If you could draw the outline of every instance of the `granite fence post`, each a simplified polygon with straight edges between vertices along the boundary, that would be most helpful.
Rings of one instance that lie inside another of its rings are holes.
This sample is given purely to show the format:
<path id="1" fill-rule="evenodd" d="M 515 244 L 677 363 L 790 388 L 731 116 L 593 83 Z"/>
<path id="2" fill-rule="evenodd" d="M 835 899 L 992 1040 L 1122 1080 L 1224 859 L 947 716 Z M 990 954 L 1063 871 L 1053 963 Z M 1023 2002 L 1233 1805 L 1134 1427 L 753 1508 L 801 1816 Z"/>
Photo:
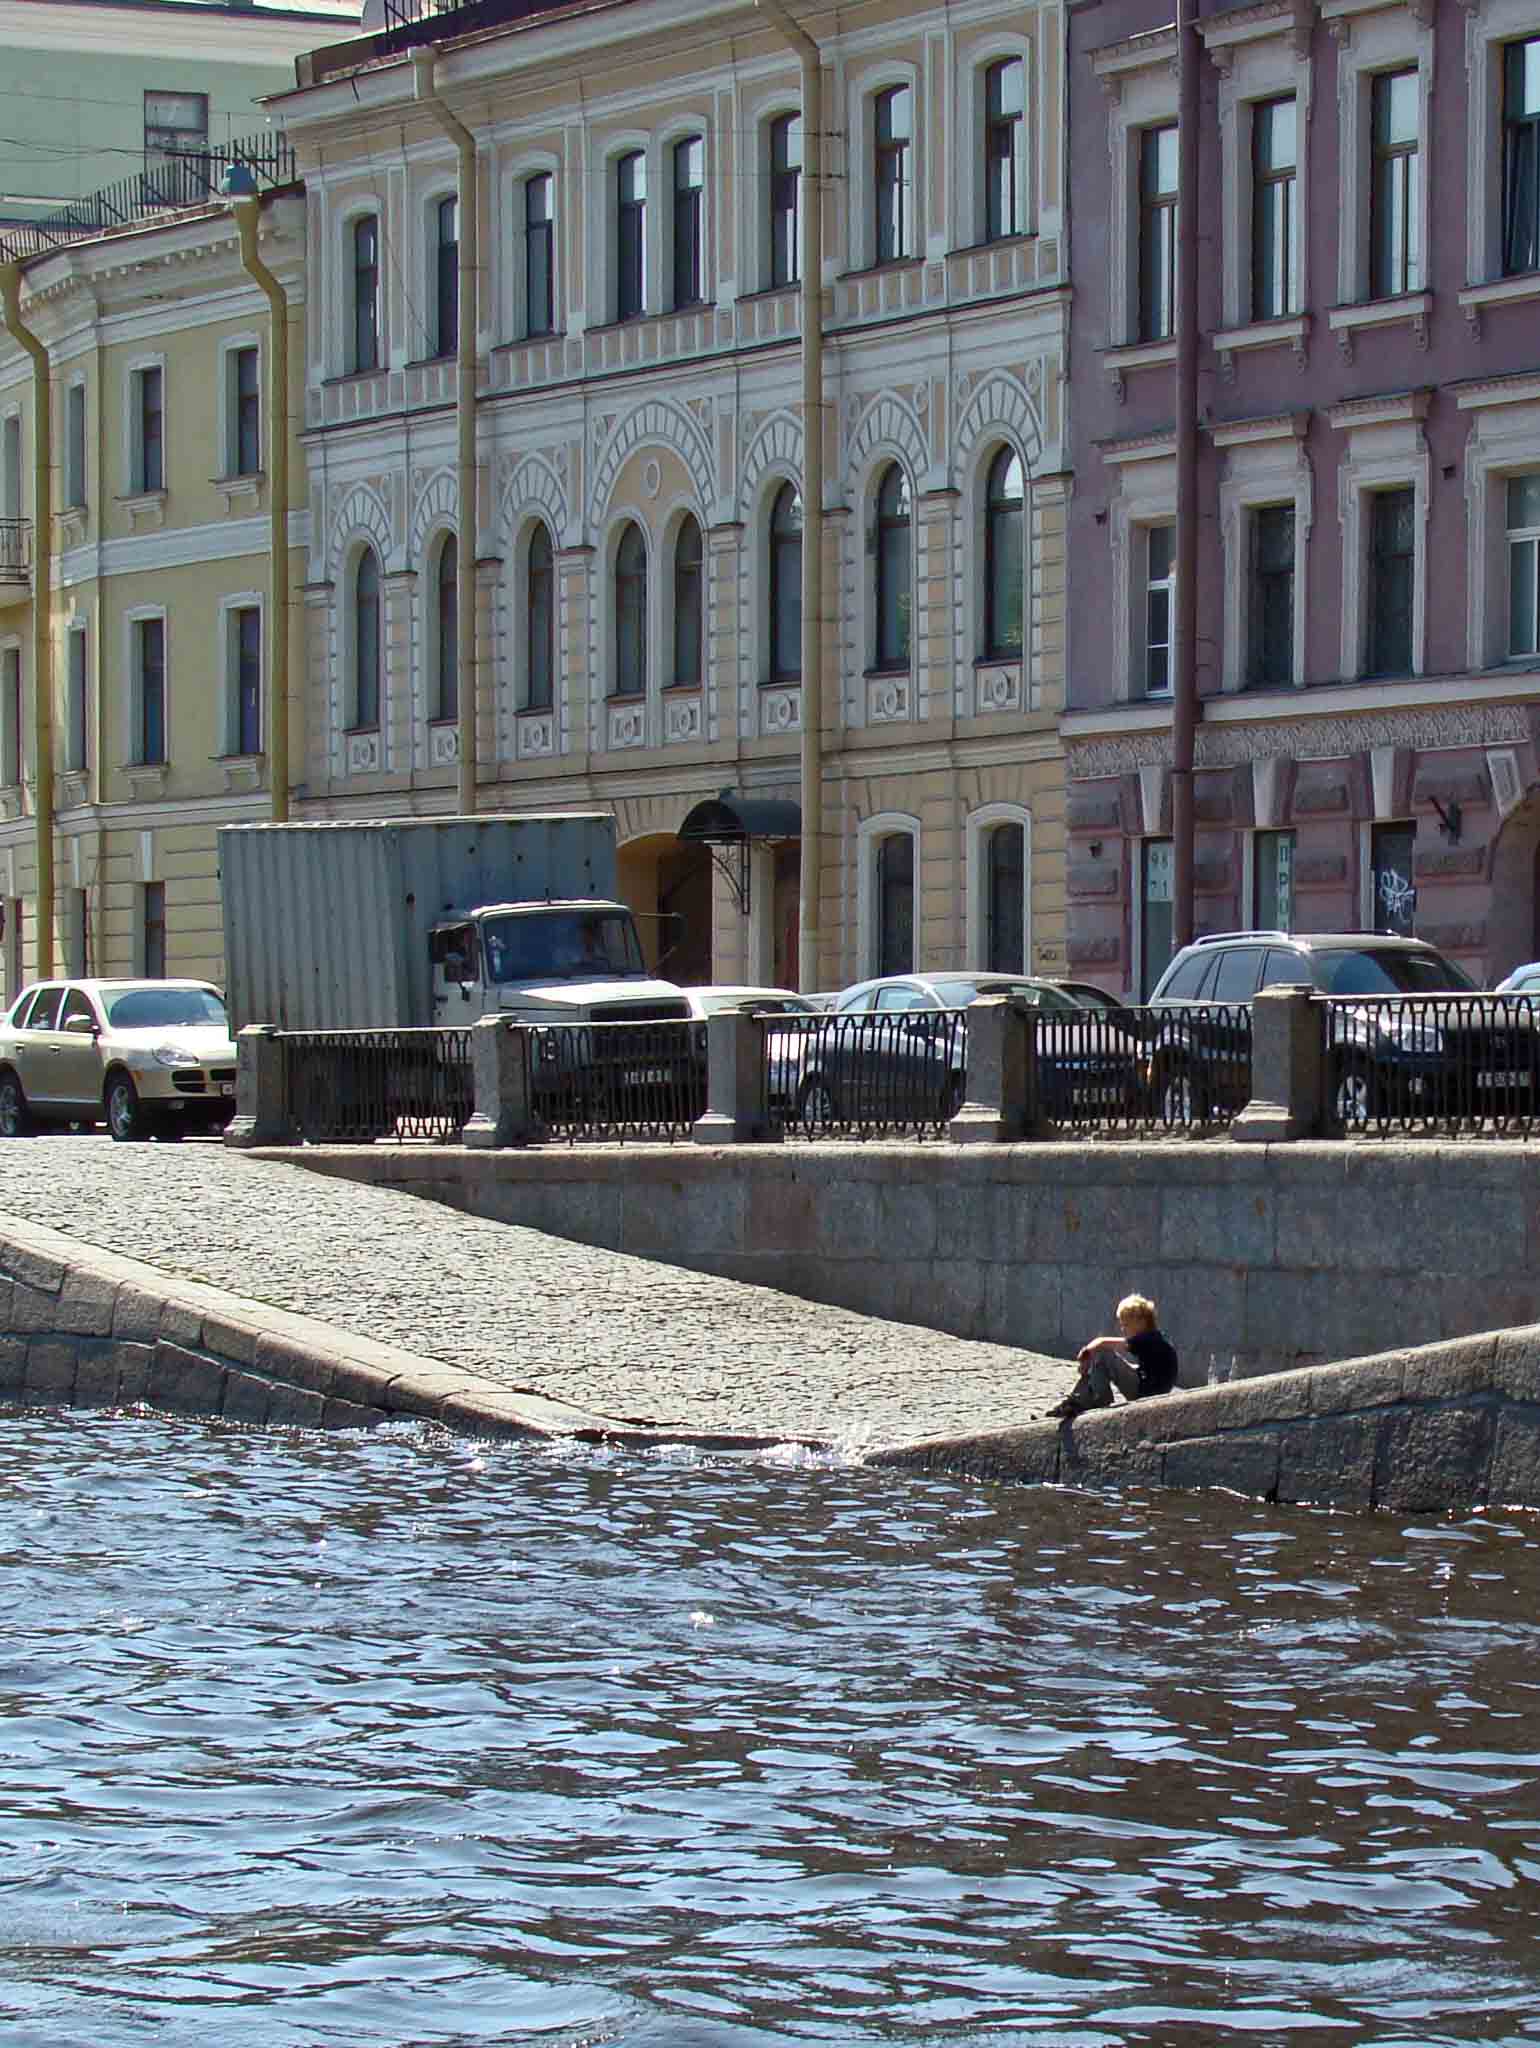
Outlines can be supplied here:
<path id="1" fill-rule="evenodd" d="M 237 1036 L 236 1114 L 224 1132 L 224 1143 L 235 1148 L 293 1144 L 299 1140 L 287 1103 L 287 1049 L 284 1035 L 271 1025 L 247 1025 Z"/>
<path id="2" fill-rule="evenodd" d="M 475 1108 L 462 1133 L 462 1142 L 469 1147 L 483 1149 L 526 1146 L 539 1134 L 530 1099 L 529 1037 L 526 1029 L 503 1017 L 483 1017 L 472 1026 L 471 1057 Z"/>
<path id="3" fill-rule="evenodd" d="M 1310 987 L 1288 985 L 1259 990 L 1252 1003 L 1252 1099 L 1232 1123 L 1230 1137 L 1237 1142 L 1285 1143 L 1319 1134 L 1325 1112 L 1326 1072 L 1325 1046 L 1327 1006 Z"/>
<path id="4" fill-rule="evenodd" d="M 965 1100 L 947 1127 L 948 1138 L 957 1143 L 1001 1143 L 1053 1135 L 1039 1111 L 1035 1010 L 1013 997 L 982 997 L 966 1009 L 967 1055 Z"/>
<path id="5" fill-rule="evenodd" d="M 769 1116 L 767 1094 L 767 1019 L 744 1011 L 727 1011 L 707 1018 L 707 1107 L 691 1128 L 692 1141 L 702 1145 L 721 1145 L 779 1140 L 780 1131 Z"/>

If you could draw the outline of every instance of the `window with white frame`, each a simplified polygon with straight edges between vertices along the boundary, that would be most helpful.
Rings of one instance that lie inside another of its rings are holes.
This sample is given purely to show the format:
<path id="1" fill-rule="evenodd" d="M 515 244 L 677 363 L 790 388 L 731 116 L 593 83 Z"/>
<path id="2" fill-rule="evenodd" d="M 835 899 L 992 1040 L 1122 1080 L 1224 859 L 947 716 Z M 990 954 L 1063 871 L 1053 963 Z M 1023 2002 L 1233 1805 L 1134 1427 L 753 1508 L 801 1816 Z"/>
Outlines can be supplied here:
<path id="1" fill-rule="evenodd" d="M 459 697 L 458 546 L 455 534 L 444 534 L 435 552 L 432 586 L 433 604 L 434 690 L 432 719 L 450 722 L 458 717 Z"/>
<path id="2" fill-rule="evenodd" d="M 634 520 L 625 525 L 617 545 L 614 568 L 614 695 L 625 697 L 645 695 L 647 683 L 648 593 L 646 543 L 639 525 Z"/>
<path id="3" fill-rule="evenodd" d="M 356 731 L 378 730 L 380 722 L 382 671 L 382 597 L 379 559 L 372 548 L 364 547 L 357 560 L 352 575 L 351 661 L 349 729 Z"/>
<path id="4" fill-rule="evenodd" d="M 68 387 L 66 394 L 65 439 L 65 509 L 81 509 L 87 504 L 86 386 L 82 380 L 74 380 Z"/>
<path id="5" fill-rule="evenodd" d="M 1297 106 L 1293 95 L 1260 102 L 1252 108 L 1252 268 L 1251 315 L 1256 321 L 1280 318 L 1298 311 Z"/>
<path id="6" fill-rule="evenodd" d="M 1508 620 L 1507 653 L 1511 659 L 1540 655 L 1540 470 L 1509 477 L 1505 485 L 1508 569 Z"/>
<path id="7" fill-rule="evenodd" d="M 1413 673 L 1413 631 L 1416 570 L 1416 512 L 1414 488 L 1409 484 L 1372 491 L 1368 496 L 1364 674 L 1373 678 Z"/>
<path id="8" fill-rule="evenodd" d="M 875 974 L 882 976 L 910 973 L 915 966 L 914 919 L 915 897 L 915 840 L 907 831 L 886 834 L 877 842 L 874 892 L 876 955 Z"/>
<path id="9" fill-rule="evenodd" d="M 912 611 L 912 494 L 907 474 L 900 463 L 890 463 L 881 475 L 875 499 L 874 550 L 874 631 L 873 668 L 880 670 L 907 670 L 911 657 Z"/>
<path id="10" fill-rule="evenodd" d="M 705 157 L 705 140 L 696 134 L 675 142 L 670 152 L 673 172 L 672 243 L 672 306 L 679 310 L 702 302 L 704 273 L 703 208 Z"/>
<path id="11" fill-rule="evenodd" d="M 542 522 L 532 526 L 526 546 L 525 565 L 526 592 L 524 708 L 532 711 L 549 710 L 553 703 L 556 645 L 556 605 L 554 553 L 549 532 Z"/>
<path id="12" fill-rule="evenodd" d="M 799 113 L 784 113 L 773 118 L 768 125 L 768 175 L 766 184 L 768 249 L 766 280 L 771 289 L 796 284 L 800 277 L 800 221 L 803 127 Z"/>
<path id="13" fill-rule="evenodd" d="M 131 737 L 135 765 L 158 765 L 166 762 L 167 710 L 166 627 L 164 615 L 140 617 L 131 622 L 132 648 L 133 719 Z"/>
<path id="14" fill-rule="evenodd" d="M 1307 539 L 1313 515 L 1313 473 L 1305 450 L 1304 431 L 1309 415 L 1301 412 L 1213 425 L 1210 436 L 1225 460 L 1219 489 L 1221 533 L 1224 553 L 1223 626 L 1220 649 L 1223 690 L 1302 686 L 1306 606 Z"/>
<path id="15" fill-rule="evenodd" d="M 1540 270 L 1540 34 L 1507 43 L 1503 51 L 1502 90 L 1503 147 L 1502 272 L 1508 276 Z"/>
<path id="16" fill-rule="evenodd" d="M 1173 521 L 1143 527 L 1139 534 L 1143 574 L 1143 638 L 1140 654 L 1143 694 L 1149 697 L 1165 697 L 1172 691 L 1176 565 L 1175 550 L 1176 527 Z"/>
<path id="17" fill-rule="evenodd" d="M 680 523 L 673 546 L 673 639 L 672 680 L 676 686 L 686 687 L 700 684 L 703 674 L 704 612 L 704 554 L 701 527 L 693 516 L 686 514 Z"/>
<path id="18" fill-rule="evenodd" d="M 258 605 L 244 605 L 232 608 L 228 614 L 228 746 L 235 755 L 251 757 L 263 752 L 262 659 L 262 612 Z"/>
<path id="19" fill-rule="evenodd" d="M 377 371 L 381 365 L 380 279 L 380 235 L 378 215 L 370 213 L 352 222 L 349 239 L 350 261 L 349 292 L 350 318 L 350 346 L 348 367 L 356 375 Z"/>
<path id="20" fill-rule="evenodd" d="M 165 488 L 164 431 L 164 372 L 158 364 L 133 369 L 130 381 L 130 467 L 129 490 L 131 495 L 157 493 Z"/>
<path id="21" fill-rule="evenodd" d="M 1370 273 L 1369 297 L 1379 299 L 1420 291 L 1423 282 L 1422 231 L 1421 87 L 1416 66 L 1378 74 L 1371 79 Z"/>
<path id="22" fill-rule="evenodd" d="M 1295 507 L 1290 504 L 1255 507 L 1250 513 L 1248 599 L 1249 616 L 1247 680 L 1252 687 L 1267 688 L 1291 685 L 1295 679 Z"/>
<path id="23" fill-rule="evenodd" d="M 794 681 L 801 675 L 802 573 L 803 517 L 800 494 L 791 482 L 781 484 L 771 504 L 768 534 L 768 675 L 771 683 Z"/>
<path id="24" fill-rule="evenodd" d="M 874 194 L 873 261 L 876 266 L 897 262 L 913 253 L 913 93 L 907 85 L 895 85 L 876 94 L 873 104 L 873 135 L 872 168 Z"/>
<path id="25" fill-rule="evenodd" d="M 1429 220 L 1429 148 L 1434 35 L 1431 11 L 1394 7 L 1353 14 L 1351 36 L 1339 44 L 1337 58 L 1338 165 L 1340 221 L 1338 237 L 1337 307 L 1328 318 L 1338 335 L 1395 318 L 1419 317 L 1422 307 L 1395 305 L 1426 290 Z"/>
<path id="26" fill-rule="evenodd" d="M 987 65 L 983 75 L 982 167 L 984 196 L 983 240 L 992 242 L 1026 233 L 1026 165 L 1025 64 L 1021 57 L 1007 57 Z"/>
<path id="27" fill-rule="evenodd" d="M 66 760 L 68 770 L 78 774 L 88 773 L 90 765 L 90 702 L 87 629 L 83 626 L 71 627 L 68 636 Z"/>
<path id="28" fill-rule="evenodd" d="M 226 353 L 228 446 L 227 453 L 227 476 L 246 477 L 258 475 L 262 469 L 261 396 L 260 378 L 261 362 L 259 346 L 252 344 L 231 349 Z"/>
<path id="29" fill-rule="evenodd" d="M 1333 428 L 1347 435 L 1347 456 L 1339 464 L 1338 504 L 1342 523 L 1341 675 L 1358 677 L 1414 676 L 1423 672 L 1425 643 L 1426 527 L 1431 487 L 1431 455 L 1423 425 L 1430 394 L 1421 390 L 1339 402 L 1327 412 Z M 1501 553 L 1494 539 L 1490 546 L 1494 564 Z M 1485 588 L 1485 575 L 1471 578 Z"/>
<path id="30" fill-rule="evenodd" d="M 1026 972 L 1025 937 L 1026 835 L 1024 824 L 1004 821 L 991 827 L 984 838 L 984 900 L 985 950 L 983 964 L 990 973 L 1017 974 Z"/>
<path id="31" fill-rule="evenodd" d="M 459 331 L 459 261 L 458 198 L 451 193 L 435 202 L 432 215 L 432 301 L 434 312 L 433 353 L 440 358 L 456 353 Z"/>
<path id="32" fill-rule="evenodd" d="M 1138 292 L 1138 340 L 1148 342 L 1167 338 L 1174 334 L 1178 216 L 1177 166 L 1178 160 L 1178 130 L 1175 122 L 1144 130 L 1139 139 Z"/>
<path id="33" fill-rule="evenodd" d="M 523 332 L 530 337 L 546 336 L 555 330 L 554 176 L 548 172 L 538 172 L 523 181 L 524 307 Z"/>
<path id="34" fill-rule="evenodd" d="M 20 647 L 13 645 L 0 650 L 0 781 L 7 787 L 16 787 L 22 780 L 24 754 L 23 741 L 22 655 Z"/>
<path id="35" fill-rule="evenodd" d="M 15 520 L 22 516 L 22 423 L 19 413 L 13 412 L 6 416 L 0 429 L 0 518 Z"/>
<path id="36" fill-rule="evenodd" d="M 1024 642 L 1025 554 L 1023 465 L 1015 448 L 1003 447 L 995 454 L 986 473 L 985 490 L 983 567 L 984 583 L 982 657 L 992 660 L 1021 660 Z"/>
<path id="37" fill-rule="evenodd" d="M 645 309 L 647 164 L 643 151 L 633 150 L 620 157 L 614 164 L 615 202 L 615 316 L 618 321 L 638 317 Z"/>

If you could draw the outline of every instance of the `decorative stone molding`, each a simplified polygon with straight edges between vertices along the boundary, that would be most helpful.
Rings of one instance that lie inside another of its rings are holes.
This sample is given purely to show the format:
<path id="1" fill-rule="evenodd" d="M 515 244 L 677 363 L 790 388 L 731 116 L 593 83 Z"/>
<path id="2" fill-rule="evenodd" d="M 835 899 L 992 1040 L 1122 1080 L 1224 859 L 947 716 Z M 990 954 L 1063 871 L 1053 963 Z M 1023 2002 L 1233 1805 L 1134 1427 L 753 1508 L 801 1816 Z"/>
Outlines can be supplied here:
<path id="1" fill-rule="evenodd" d="M 428 749 L 429 765 L 435 768 L 453 766 L 458 762 L 460 753 L 458 725 L 455 721 L 439 720 L 430 723 L 428 730 Z"/>
<path id="2" fill-rule="evenodd" d="M 759 727 L 761 735 L 767 737 L 799 733 L 801 729 L 801 697 L 800 684 L 788 687 L 763 689 L 759 694 Z"/>
<path id="3" fill-rule="evenodd" d="M 266 757 L 261 754 L 247 756 L 235 755 L 222 757 L 220 764 L 227 794 L 252 794 L 264 787 L 266 779 Z"/>
<path id="4" fill-rule="evenodd" d="M 548 711 L 526 712 L 519 715 L 516 721 L 516 751 L 518 759 L 548 758 L 556 753 L 554 712 Z"/>
<path id="5" fill-rule="evenodd" d="M 612 751 L 641 747 L 646 745 L 646 707 L 644 699 L 638 699 L 622 704 L 610 704 L 606 721 L 607 746 Z"/>
<path id="6" fill-rule="evenodd" d="M 1439 709 L 1413 708 L 1403 711 L 1249 724 L 1200 724 L 1196 737 L 1196 765 L 1201 768 L 1233 767 L 1272 755 L 1299 760 L 1341 760 L 1360 750 L 1384 744 L 1426 750 L 1457 747 L 1520 746 L 1531 738 L 1526 710 L 1518 705 L 1454 705 Z M 1171 740 L 1168 728 L 1138 733 L 1065 742 L 1066 772 L 1070 780 L 1092 780 L 1132 773 L 1148 765 L 1170 764 Z"/>
<path id="7" fill-rule="evenodd" d="M 697 691 L 692 693 L 670 693 L 663 699 L 665 744 L 675 744 L 700 740 L 702 736 L 702 693 Z"/>
<path id="8" fill-rule="evenodd" d="M 911 677 L 906 675 L 867 677 L 866 701 L 867 723 L 872 724 L 907 721 L 911 715 Z"/>
<path id="9" fill-rule="evenodd" d="M 379 772 L 382 761 L 381 733 L 377 730 L 346 733 L 344 739 L 345 772 L 349 775 L 375 773 Z"/>
<path id="10" fill-rule="evenodd" d="M 169 772 L 169 764 L 165 762 L 153 763 L 130 763 L 123 770 L 136 802 L 164 798 Z"/>
<path id="11" fill-rule="evenodd" d="M 1021 671 L 1018 664 L 982 666 L 975 672 L 975 709 L 977 716 L 1019 711 L 1021 707 Z"/>

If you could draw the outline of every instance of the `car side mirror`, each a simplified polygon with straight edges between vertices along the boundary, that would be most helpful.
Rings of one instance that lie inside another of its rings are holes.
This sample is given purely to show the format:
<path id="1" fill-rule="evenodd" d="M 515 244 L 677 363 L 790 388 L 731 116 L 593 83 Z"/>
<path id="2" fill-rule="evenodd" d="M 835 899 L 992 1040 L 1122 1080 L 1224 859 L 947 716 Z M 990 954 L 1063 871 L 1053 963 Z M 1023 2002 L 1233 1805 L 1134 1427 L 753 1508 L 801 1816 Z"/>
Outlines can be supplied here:
<path id="1" fill-rule="evenodd" d="M 62 1028 L 68 1033 L 75 1035 L 89 1035 L 94 1037 L 98 1035 L 99 1027 L 94 1018 L 75 1014 L 66 1020 Z"/>

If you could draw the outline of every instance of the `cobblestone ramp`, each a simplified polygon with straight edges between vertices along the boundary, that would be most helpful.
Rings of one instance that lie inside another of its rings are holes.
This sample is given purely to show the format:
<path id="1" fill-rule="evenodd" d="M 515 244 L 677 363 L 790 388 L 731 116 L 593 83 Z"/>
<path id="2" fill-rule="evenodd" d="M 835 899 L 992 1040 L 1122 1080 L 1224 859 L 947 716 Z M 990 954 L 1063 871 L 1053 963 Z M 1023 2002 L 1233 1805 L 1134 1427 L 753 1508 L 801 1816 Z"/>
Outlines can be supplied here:
<path id="1" fill-rule="evenodd" d="M 435 1417 L 454 1427 L 744 1445 L 793 1440 L 860 1455 L 928 1439 L 1025 1425 L 1062 1394 L 1070 1373 L 1063 1361 L 795 1299 L 766 1287 L 716 1278 L 456 1213 L 406 1194 L 322 1178 L 294 1166 L 232 1154 L 216 1144 L 116 1146 L 99 1137 L 50 1137 L 0 1146 L 0 1388 L 79 1403 L 149 1398 L 159 1405 L 266 1420 L 338 1426 L 400 1413 Z"/>

